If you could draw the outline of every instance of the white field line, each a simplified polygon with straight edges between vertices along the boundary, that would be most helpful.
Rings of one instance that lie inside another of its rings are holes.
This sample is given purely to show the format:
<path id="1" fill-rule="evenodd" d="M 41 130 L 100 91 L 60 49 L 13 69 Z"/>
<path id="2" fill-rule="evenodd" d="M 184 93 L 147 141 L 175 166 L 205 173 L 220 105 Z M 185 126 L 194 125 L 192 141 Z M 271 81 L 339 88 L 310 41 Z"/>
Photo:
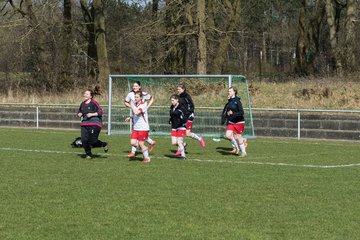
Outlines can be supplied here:
<path id="1" fill-rule="evenodd" d="M 340 168 L 353 167 L 360 166 L 360 163 L 345 164 L 335 165 L 323 165 L 301 164 L 284 163 L 262 162 L 256 162 L 251 160 L 260 159 L 264 159 L 264 157 L 260 157 L 256 158 L 246 158 L 243 160 L 234 160 L 230 161 L 224 160 L 200 159 L 196 158 L 191 158 L 190 161 L 214 163 L 220 163 L 243 164 L 251 164 L 260 165 L 283 166 L 294 167 L 315 168 Z M 31 152 L 40 153 L 63 154 L 85 154 L 82 152 L 68 152 L 64 151 L 44 150 L 29 149 L 11 148 L 0 148 L 1 151 L 8 151 Z M 99 155 L 106 156 L 110 156 L 127 157 L 127 155 L 121 154 L 114 154 L 104 153 Z M 152 156 L 152 159 L 173 159 L 175 158 L 156 156 Z M 307 155 L 313 155 L 312 153 Z M 267 159 L 272 157 L 266 157 Z"/>
<path id="2" fill-rule="evenodd" d="M 319 139 L 321 140 L 311 139 L 304 139 L 300 141 L 296 140 L 289 141 L 281 139 L 282 140 L 274 139 L 276 140 L 259 139 L 259 142 L 263 143 L 267 143 L 278 144 L 276 143 L 283 144 L 291 144 L 295 143 L 309 145 L 319 145 L 336 146 L 340 146 L 338 145 L 344 146 L 348 146 L 343 144 L 345 143 L 349 143 L 349 146 L 353 146 L 353 144 L 360 144 L 360 142 L 356 141 L 346 140 L 328 140 L 330 139 L 325 140 Z"/>

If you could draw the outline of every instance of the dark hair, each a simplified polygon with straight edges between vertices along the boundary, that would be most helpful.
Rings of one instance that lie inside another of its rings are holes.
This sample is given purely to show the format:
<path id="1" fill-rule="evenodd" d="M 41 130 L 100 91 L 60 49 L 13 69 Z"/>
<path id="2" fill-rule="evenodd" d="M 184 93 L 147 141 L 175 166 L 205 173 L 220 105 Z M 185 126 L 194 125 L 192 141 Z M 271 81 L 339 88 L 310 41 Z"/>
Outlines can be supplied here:
<path id="1" fill-rule="evenodd" d="M 100 90 L 100 86 L 96 85 L 94 89 L 89 88 L 84 91 L 89 91 L 91 96 L 92 97 L 93 97 L 97 95 L 101 95 Z"/>
<path id="2" fill-rule="evenodd" d="M 229 87 L 229 89 L 233 89 L 235 93 L 235 96 L 237 96 L 237 92 L 238 94 L 237 89 L 236 87 Z"/>
<path id="3" fill-rule="evenodd" d="M 175 99 L 179 100 L 179 95 L 175 94 L 174 94 L 170 96 L 170 99 L 174 98 Z"/>
<path id="4" fill-rule="evenodd" d="M 179 83 L 177 87 L 179 87 L 183 89 L 185 91 L 186 91 L 186 87 L 184 83 L 180 83 L 180 85 Z"/>
<path id="5" fill-rule="evenodd" d="M 135 84 L 135 83 L 139 85 L 140 88 L 141 86 L 141 85 L 140 81 L 134 81 L 133 84 Z"/>
<path id="6" fill-rule="evenodd" d="M 142 95 L 142 91 L 139 91 L 133 94 L 136 94 L 134 95 L 138 94 L 142 99 L 143 93 Z"/>

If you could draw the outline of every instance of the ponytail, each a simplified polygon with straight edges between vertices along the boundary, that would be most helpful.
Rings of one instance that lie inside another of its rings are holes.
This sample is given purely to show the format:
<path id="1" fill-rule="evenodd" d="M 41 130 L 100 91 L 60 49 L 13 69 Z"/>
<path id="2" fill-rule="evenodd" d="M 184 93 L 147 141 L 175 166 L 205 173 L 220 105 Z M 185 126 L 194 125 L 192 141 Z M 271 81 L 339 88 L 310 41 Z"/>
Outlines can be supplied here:
<path id="1" fill-rule="evenodd" d="M 89 91 L 92 98 L 98 95 L 101 95 L 100 88 L 100 86 L 96 85 L 94 88 L 94 89 L 89 88 L 85 91 Z"/>
<path id="2" fill-rule="evenodd" d="M 93 91 L 93 96 L 100 95 L 101 95 L 100 88 L 100 86 L 96 85 Z"/>

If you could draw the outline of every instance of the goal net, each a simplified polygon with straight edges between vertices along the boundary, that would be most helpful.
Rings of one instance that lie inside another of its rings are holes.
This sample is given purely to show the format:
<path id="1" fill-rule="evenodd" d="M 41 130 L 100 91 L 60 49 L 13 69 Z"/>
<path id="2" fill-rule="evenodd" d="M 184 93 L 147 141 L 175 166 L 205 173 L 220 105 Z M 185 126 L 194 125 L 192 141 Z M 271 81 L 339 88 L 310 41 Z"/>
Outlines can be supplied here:
<path id="1" fill-rule="evenodd" d="M 253 122 L 251 108 L 251 102 L 248 87 L 248 81 L 244 76 L 240 75 L 109 75 L 108 124 L 108 134 L 129 134 L 132 129 L 131 123 L 123 121 L 130 113 L 130 109 L 124 105 L 124 100 L 127 95 L 132 89 L 133 83 L 137 81 L 141 82 L 141 90 L 149 93 L 155 99 L 148 113 L 150 128 L 150 135 L 170 135 L 171 131 L 171 127 L 169 123 L 170 96 L 177 93 L 177 85 L 181 83 L 185 84 L 187 91 L 192 97 L 195 107 L 195 115 L 192 131 L 206 137 L 222 137 L 226 130 L 226 126 L 221 125 L 221 115 L 223 108 L 227 101 L 227 94 L 229 86 L 237 87 L 238 91 L 238 95 L 241 99 L 245 114 L 245 129 L 244 136 L 249 138 L 254 137 Z"/>

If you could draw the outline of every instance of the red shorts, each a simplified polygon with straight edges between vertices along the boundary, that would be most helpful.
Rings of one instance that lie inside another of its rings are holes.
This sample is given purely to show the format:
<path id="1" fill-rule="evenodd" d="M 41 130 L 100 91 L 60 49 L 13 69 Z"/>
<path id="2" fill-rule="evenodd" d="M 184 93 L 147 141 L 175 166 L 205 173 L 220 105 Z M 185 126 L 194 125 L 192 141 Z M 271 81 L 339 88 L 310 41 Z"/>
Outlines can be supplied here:
<path id="1" fill-rule="evenodd" d="M 188 120 L 187 119 L 186 126 L 186 130 L 191 130 L 193 125 L 192 121 Z"/>
<path id="2" fill-rule="evenodd" d="M 149 131 L 141 131 L 133 130 L 131 134 L 131 139 L 135 139 L 139 141 L 144 141 L 148 139 Z"/>
<path id="3" fill-rule="evenodd" d="M 235 134 L 242 134 L 244 130 L 245 124 L 246 123 L 241 122 L 243 123 L 229 124 L 228 123 L 226 130 L 234 131 L 232 132 Z"/>
<path id="4" fill-rule="evenodd" d="M 182 137 L 186 136 L 186 130 L 184 129 L 172 129 L 171 136 L 174 137 Z"/>

